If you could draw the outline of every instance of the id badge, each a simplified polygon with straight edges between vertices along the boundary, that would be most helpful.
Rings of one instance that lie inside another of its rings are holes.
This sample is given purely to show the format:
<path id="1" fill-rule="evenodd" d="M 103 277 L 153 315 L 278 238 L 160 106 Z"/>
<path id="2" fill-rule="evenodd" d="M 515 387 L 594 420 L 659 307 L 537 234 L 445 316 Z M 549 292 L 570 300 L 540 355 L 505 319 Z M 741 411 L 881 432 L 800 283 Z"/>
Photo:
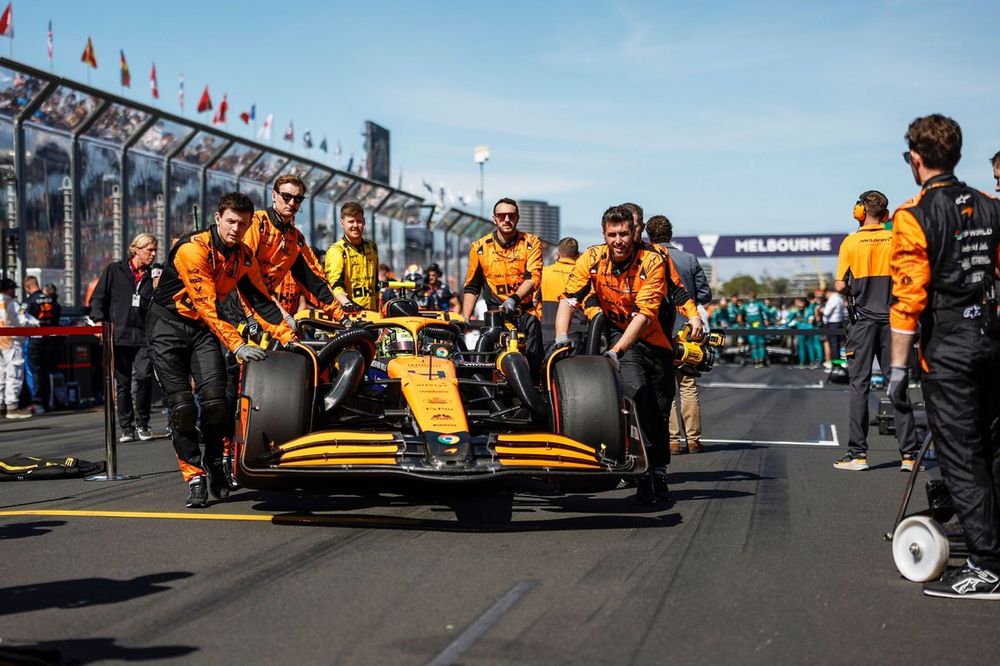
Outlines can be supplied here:
<path id="1" fill-rule="evenodd" d="M 141 303 L 141 298 L 139 294 L 133 294 L 131 303 L 132 307 L 140 307 Z"/>

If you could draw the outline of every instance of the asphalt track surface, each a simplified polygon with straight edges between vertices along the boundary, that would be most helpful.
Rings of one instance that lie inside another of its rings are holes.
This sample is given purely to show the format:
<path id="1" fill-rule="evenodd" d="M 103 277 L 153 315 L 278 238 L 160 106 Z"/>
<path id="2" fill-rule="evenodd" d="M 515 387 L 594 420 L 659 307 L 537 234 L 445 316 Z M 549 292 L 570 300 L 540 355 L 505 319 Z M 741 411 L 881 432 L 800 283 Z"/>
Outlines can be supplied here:
<path id="1" fill-rule="evenodd" d="M 838 472 L 831 465 L 846 443 L 847 396 L 843 387 L 824 385 L 821 371 L 723 366 L 705 378 L 702 396 L 705 430 L 706 453 L 675 457 L 669 474 L 676 505 L 669 509 L 635 505 L 627 488 L 591 496 L 564 496 L 537 482 L 480 493 L 445 488 L 414 493 L 313 496 L 241 491 L 201 512 L 183 509 L 185 491 L 167 439 L 121 446 L 118 469 L 139 479 L 119 482 L 50 481 L 0 484 L 0 538 L 4 576 L 0 584 L 0 647 L 54 651 L 66 663 L 123 662 L 361 664 L 556 664 L 995 663 L 1000 652 L 999 606 L 981 602 L 932 599 L 897 574 L 882 533 L 890 528 L 906 476 L 899 472 L 895 440 L 872 433 L 871 472 Z M 103 459 L 103 415 L 94 411 L 0 422 L 0 451 Z"/>

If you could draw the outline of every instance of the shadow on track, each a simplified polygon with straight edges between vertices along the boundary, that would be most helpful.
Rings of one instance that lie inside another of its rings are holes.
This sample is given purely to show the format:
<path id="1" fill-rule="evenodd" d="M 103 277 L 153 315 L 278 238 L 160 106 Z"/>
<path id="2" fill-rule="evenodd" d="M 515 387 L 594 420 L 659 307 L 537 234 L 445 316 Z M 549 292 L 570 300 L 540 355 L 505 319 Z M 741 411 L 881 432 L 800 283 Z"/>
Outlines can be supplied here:
<path id="1" fill-rule="evenodd" d="M 0 648 L 0 664 L 35 664 L 39 665 L 76 664 L 88 664 L 103 661 L 147 661 L 179 658 L 190 654 L 200 649 L 195 647 L 181 646 L 162 646 L 133 648 L 117 645 L 115 638 L 90 638 L 47 641 L 29 645 L 5 645 Z"/>
<path id="2" fill-rule="evenodd" d="M 52 608 L 81 608 L 98 605 L 117 603 L 170 590 L 164 583 L 194 576 L 191 572 L 178 571 L 147 575 L 128 580 L 119 580 L 104 578 L 92 578 L 74 579 L 0 588 L 0 616 Z"/>
<path id="3" fill-rule="evenodd" d="M 39 521 L 20 523 L 5 525 L 0 525 L 0 541 L 24 538 L 44 535 L 52 531 L 51 528 L 62 526 L 66 524 L 66 521 L 58 520 L 51 520 L 47 521 Z"/>

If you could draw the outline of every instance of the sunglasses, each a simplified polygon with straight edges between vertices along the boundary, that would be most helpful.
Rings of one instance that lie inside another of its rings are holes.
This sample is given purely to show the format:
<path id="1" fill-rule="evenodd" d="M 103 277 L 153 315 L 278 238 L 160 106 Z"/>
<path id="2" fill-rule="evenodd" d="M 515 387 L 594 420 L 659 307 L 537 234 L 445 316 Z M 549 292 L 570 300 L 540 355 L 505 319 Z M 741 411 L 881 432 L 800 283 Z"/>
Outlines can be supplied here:
<path id="1" fill-rule="evenodd" d="M 499 220 L 514 220 L 518 218 L 518 213 L 497 213 L 493 215 Z"/>
<path id="2" fill-rule="evenodd" d="M 902 155 L 903 159 L 906 164 L 911 164 L 911 154 L 909 150 L 902 152 Z"/>
<path id="3" fill-rule="evenodd" d="M 293 201 L 297 204 L 301 205 L 305 198 L 303 195 L 295 195 L 288 193 L 278 191 L 277 193 L 282 199 L 286 205 L 292 203 Z"/>

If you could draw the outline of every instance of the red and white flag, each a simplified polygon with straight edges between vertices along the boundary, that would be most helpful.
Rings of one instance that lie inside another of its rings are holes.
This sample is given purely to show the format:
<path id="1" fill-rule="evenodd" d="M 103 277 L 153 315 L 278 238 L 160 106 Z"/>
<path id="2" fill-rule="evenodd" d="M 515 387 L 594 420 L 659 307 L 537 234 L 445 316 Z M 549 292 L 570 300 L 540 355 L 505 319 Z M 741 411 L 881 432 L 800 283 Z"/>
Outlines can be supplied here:
<path id="1" fill-rule="evenodd" d="M 158 99 L 159 97 L 157 77 L 155 62 L 154 62 L 151 69 L 150 78 L 151 96 L 152 94 L 153 99 Z"/>
<path id="2" fill-rule="evenodd" d="M 0 36 L 6 36 L 13 39 L 14 35 L 14 28 L 12 18 L 12 3 L 9 3 L 0 17 Z"/>
<path id="3" fill-rule="evenodd" d="M 271 136 L 273 120 L 273 113 L 267 115 L 261 127 L 258 131 L 257 136 L 258 139 L 266 140 L 270 140 Z"/>
<path id="4" fill-rule="evenodd" d="M 225 125 L 227 121 L 226 116 L 228 109 L 227 93 L 226 92 L 213 118 L 212 123 L 214 125 Z"/>
<path id="5" fill-rule="evenodd" d="M 47 44 L 48 59 L 52 62 L 53 58 L 53 31 L 51 18 L 48 23 Z"/>
<path id="6" fill-rule="evenodd" d="M 214 109 L 210 98 L 208 85 L 206 85 L 202 95 L 198 103 L 197 112 L 200 113 Z"/>
<path id="7" fill-rule="evenodd" d="M 179 105 L 182 113 L 183 113 L 185 102 L 185 94 L 184 77 L 183 73 L 180 73 L 179 78 L 179 88 L 178 93 Z"/>

